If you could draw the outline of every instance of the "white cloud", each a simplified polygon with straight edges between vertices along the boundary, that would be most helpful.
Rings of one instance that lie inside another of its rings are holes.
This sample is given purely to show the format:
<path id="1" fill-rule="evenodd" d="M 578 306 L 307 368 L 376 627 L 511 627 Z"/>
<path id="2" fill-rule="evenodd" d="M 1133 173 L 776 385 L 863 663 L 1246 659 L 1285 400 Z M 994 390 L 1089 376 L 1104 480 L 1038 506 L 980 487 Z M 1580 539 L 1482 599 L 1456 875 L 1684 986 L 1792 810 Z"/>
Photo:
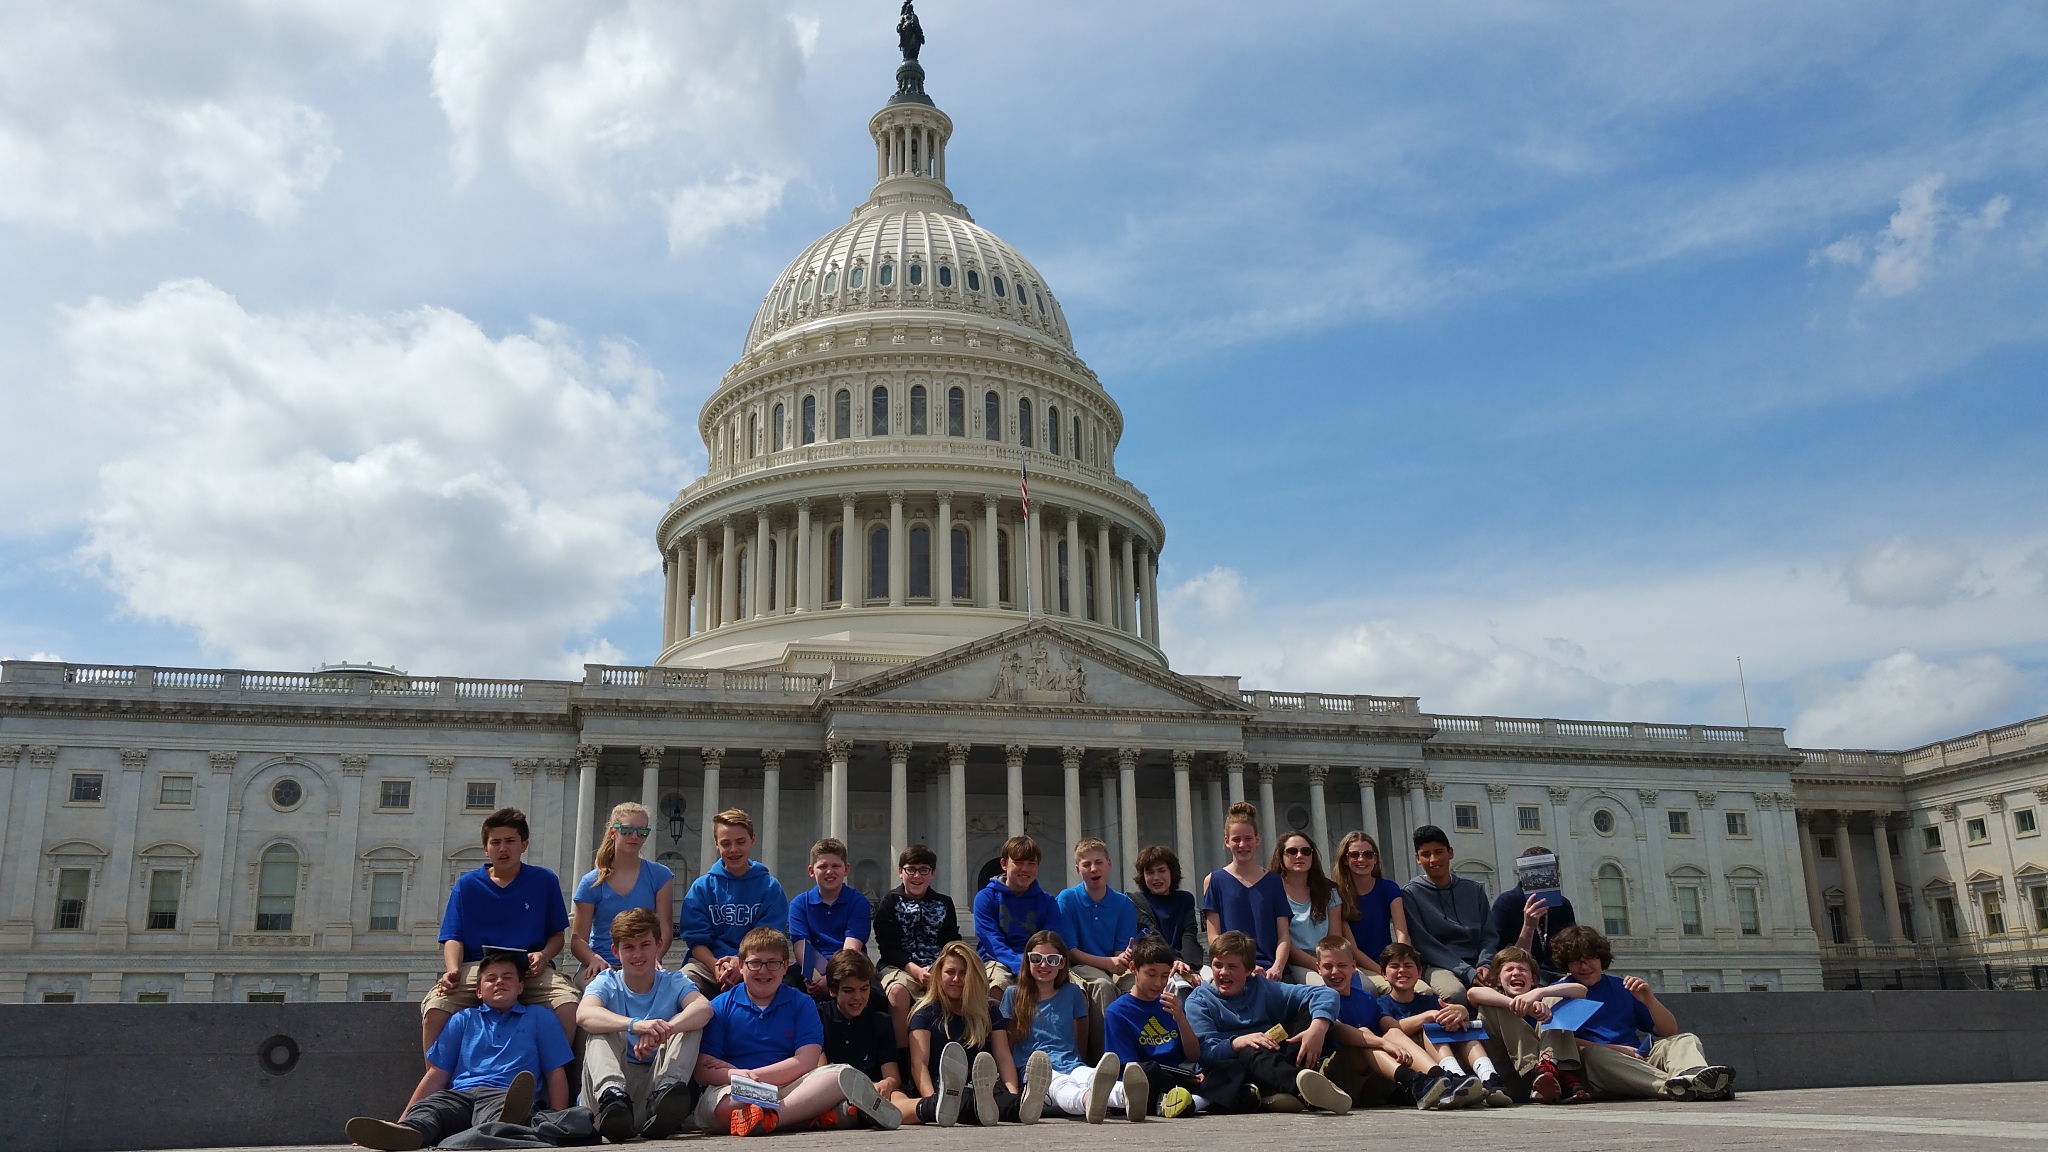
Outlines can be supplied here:
<path id="1" fill-rule="evenodd" d="M 699 182 L 679 190 L 668 203 L 668 238 L 671 251 L 679 253 L 696 247 L 728 228 L 758 223 L 779 205 L 787 180 L 778 175 L 733 173 L 720 183 Z"/>
<path id="2" fill-rule="evenodd" d="M 1871 663 L 1860 677 L 1832 689 L 1801 712 L 1787 736 L 1796 745 L 1810 747 L 1834 746 L 1900 748 L 1969 731 L 2010 716 L 2027 683 L 2016 667 L 1996 655 L 1974 655 L 1946 665 L 1924 659 L 1911 651 L 1902 650 Z"/>
<path id="3" fill-rule="evenodd" d="M 1936 607 L 1953 598 L 1959 591 L 1968 563 L 1964 556 L 1945 549 L 1915 545 L 1899 538 L 1868 548 L 1853 561 L 1843 576 L 1853 600 L 1879 608 Z"/>
<path id="4" fill-rule="evenodd" d="M 1946 179 L 1943 173 L 1932 173 L 1918 178 L 1898 193 L 1898 206 L 1885 227 L 1873 237 L 1849 235 L 1826 246 L 1816 254 L 1816 259 L 1866 270 L 1866 277 L 1857 294 L 1887 298 L 1903 296 L 1918 288 L 1944 256 L 1942 242 L 1944 230 L 1966 239 L 2001 228 L 2012 205 L 2004 194 L 1993 195 L 1976 214 L 1958 214 L 1939 196 Z"/>
<path id="5" fill-rule="evenodd" d="M 630 349 L 612 347 L 589 359 L 559 327 L 536 321 L 531 333 L 492 339 L 464 316 L 431 307 L 383 319 L 340 313 L 258 316 L 204 281 L 167 282 L 131 305 L 96 300 L 68 314 L 63 338 L 71 364 L 71 387 L 121 447 L 100 469 L 82 552 L 137 615 L 191 626 L 206 645 L 238 664 L 293 668 L 347 656 L 428 671 L 483 674 L 562 673 L 587 653 L 618 651 L 587 632 L 623 608 L 632 585 L 659 565 L 645 534 L 661 504 L 652 491 L 674 480 L 651 395 L 658 378 Z"/>

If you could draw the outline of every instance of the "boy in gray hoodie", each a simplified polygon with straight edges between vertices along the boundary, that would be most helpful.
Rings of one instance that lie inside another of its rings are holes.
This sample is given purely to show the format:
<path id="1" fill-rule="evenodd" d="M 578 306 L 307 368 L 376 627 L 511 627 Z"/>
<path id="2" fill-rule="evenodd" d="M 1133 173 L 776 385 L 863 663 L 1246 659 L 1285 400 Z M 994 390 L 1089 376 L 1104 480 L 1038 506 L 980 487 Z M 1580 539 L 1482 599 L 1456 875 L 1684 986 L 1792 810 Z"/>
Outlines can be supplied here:
<path id="1" fill-rule="evenodd" d="M 1452 874 L 1453 851 L 1442 828 L 1426 824 L 1412 834 L 1416 858 L 1422 873 L 1403 887 L 1404 903 L 1412 945 L 1423 957 L 1423 978 L 1430 991 L 1443 1000 L 1465 1005 L 1465 988 L 1485 981 L 1490 971 L 1479 959 L 1488 937 L 1490 905 L 1481 884 Z"/>

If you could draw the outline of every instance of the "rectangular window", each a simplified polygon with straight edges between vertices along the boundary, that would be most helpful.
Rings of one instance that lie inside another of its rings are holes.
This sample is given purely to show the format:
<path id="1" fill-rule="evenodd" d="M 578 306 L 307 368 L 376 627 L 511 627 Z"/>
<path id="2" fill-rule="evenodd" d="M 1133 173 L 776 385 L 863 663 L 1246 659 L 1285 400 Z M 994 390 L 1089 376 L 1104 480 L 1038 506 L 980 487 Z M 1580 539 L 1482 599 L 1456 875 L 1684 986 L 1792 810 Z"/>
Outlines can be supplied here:
<path id="1" fill-rule="evenodd" d="M 162 1004 L 169 1003 L 169 994 L 165 992 L 142 992 L 137 994 L 135 1002 L 143 1004 Z"/>
<path id="2" fill-rule="evenodd" d="M 1681 886 L 1676 889 L 1677 899 L 1683 936 L 1703 936 L 1700 891 L 1697 887 Z"/>
<path id="3" fill-rule="evenodd" d="M 184 876 L 181 870 L 153 870 L 150 875 L 147 914 L 147 931 L 172 931 L 177 929 L 180 898 Z"/>
<path id="4" fill-rule="evenodd" d="M 194 789 L 194 778 L 189 776 L 164 776 L 160 782 L 159 804 L 165 806 L 189 806 L 193 803 Z"/>
<path id="5" fill-rule="evenodd" d="M 2033 809 L 2024 809 L 2014 812 L 2015 835 L 2020 836 L 2028 836 L 2038 834 L 2038 826 L 2036 814 Z"/>
<path id="6" fill-rule="evenodd" d="M 1961 935 L 1955 899 L 1948 897 L 1936 898 L 1935 904 L 1942 937 L 1949 940 L 1958 939 Z"/>
<path id="7" fill-rule="evenodd" d="M 497 783 L 486 781 L 471 781 L 466 784 L 465 809 L 488 811 L 496 808 Z"/>
<path id="8" fill-rule="evenodd" d="M 1756 888 L 1740 887 L 1735 889 L 1735 900 L 1741 934 L 1745 936 L 1758 936 L 1762 935 L 1758 896 Z"/>
<path id="9" fill-rule="evenodd" d="M 1725 813 L 1726 834 L 1730 837 L 1745 838 L 1749 836 L 1747 817 L 1747 813 L 1740 811 L 1730 811 Z"/>
<path id="10" fill-rule="evenodd" d="M 1831 835 L 1821 835 L 1815 837 L 1816 850 L 1819 857 L 1826 859 L 1836 859 L 1837 853 L 1835 837 Z"/>
<path id="11" fill-rule="evenodd" d="M 411 780 L 383 780 L 380 785 L 378 808 L 388 810 L 409 810 L 411 798 Z"/>
<path id="12" fill-rule="evenodd" d="M 1887 855 L 1898 858 L 1901 854 L 1901 847 L 1898 834 L 1887 831 L 1886 836 Z"/>
<path id="13" fill-rule="evenodd" d="M 1999 892 L 1988 890 L 1980 895 L 1980 904 L 1984 917 L 1986 934 L 1992 936 L 2004 935 L 2006 930 L 2005 918 L 2002 907 L 2002 901 Z"/>
<path id="14" fill-rule="evenodd" d="M 46 992 L 42 994 L 41 1002 L 47 1004 L 67 1004 L 76 1002 L 76 994 L 67 992 Z"/>
<path id="15" fill-rule="evenodd" d="M 69 802 L 77 804 L 100 804 L 103 798 L 104 776 L 98 773 L 73 773 L 70 779 Z"/>
<path id="16" fill-rule="evenodd" d="M 57 930 L 82 930 L 85 926 L 86 904 L 91 882 L 91 874 L 88 869 L 66 868 L 59 871 L 53 928 Z"/>
<path id="17" fill-rule="evenodd" d="M 1518 830 L 1525 832 L 1542 832 L 1541 810 L 1539 806 L 1531 805 L 1522 805 L 1517 808 Z"/>
<path id="18" fill-rule="evenodd" d="M 372 882 L 369 930 L 373 932 L 393 932 L 398 931 L 404 874 L 395 872 L 381 872 L 373 875 Z"/>
<path id="19" fill-rule="evenodd" d="M 1917 942 L 1917 936 L 1911 903 L 1907 900 L 1902 899 L 1898 901 L 1898 910 L 1900 918 L 1902 934 L 1908 942 Z"/>
<path id="20" fill-rule="evenodd" d="M 388 991 L 365 991 L 361 997 L 361 1002 L 392 1002 L 393 994 Z"/>
<path id="21" fill-rule="evenodd" d="M 251 991 L 246 994 L 246 1003 L 286 1003 L 286 994 L 280 991 L 272 992 Z"/>
<path id="22" fill-rule="evenodd" d="M 1827 918 L 1830 936 L 1830 942 L 1839 945 L 1847 942 L 1847 933 L 1844 906 L 1837 904 L 1827 906 Z"/>
<path id="23" fill-rule="evenodd" d="M 1477 831 L 1479 827 L 1479 813 L 1478 806 L 1473 804 L 1456 804 L 1454 808 L 1454 822 L 1457 829 L 1463 831 Z"/>
<path id="24" fill-rule="evenodd" d="M 2033 912 L 2036 931 L 2048 931 L 2048 885 L 2036 885 L 2029 890 Z"/>
<path id="25" fill-rule="evenodd" d="M 1975 844 L 1988 841 L 1988 824 L 1986 819 L 1982 817 L 1974 817 L 1966 820 L 1966 835 L 1968 842 Z"/>
<path id="26" fill-rule="evenodd" d="M 1942 828 L 1937 825 L 1930 825 L 1922 828 L 1923 838 L 1923 850 L 1928 851 L 1938 851 L 1942 849 Z"/>
<path id="27" fill-rule="evenodd" d="M 1686 810 L 1669 810 L 1667 814 L 1667 825 L 1670 835 L 1677 836 L 1692 836 L 1692 831 L 1690 817 L 1690 812 Z"/>

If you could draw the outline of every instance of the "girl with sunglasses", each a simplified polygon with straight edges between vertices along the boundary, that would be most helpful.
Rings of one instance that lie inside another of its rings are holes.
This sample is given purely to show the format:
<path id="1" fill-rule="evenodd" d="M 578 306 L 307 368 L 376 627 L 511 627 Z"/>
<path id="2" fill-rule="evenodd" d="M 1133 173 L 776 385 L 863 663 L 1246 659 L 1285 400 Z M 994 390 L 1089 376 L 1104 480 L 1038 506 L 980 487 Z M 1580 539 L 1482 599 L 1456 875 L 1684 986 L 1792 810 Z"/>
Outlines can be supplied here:
<path id="1" fill-rule="evenodd" d="M 1067 964 L 1068 948 L 1060 933 L 1043 929 L 1031 936 L 1022 957 L 1024 970 L 1016 984 L 1005 991 L 1001 1011 L 1007 1022 L 1013 1053 L 1027 1056 L 1024 1077 L 1024 1100 L 1050 1106 L 1062 1114 L 1083 1116 L 1089 1124 L 1102 1123 L 1111 1107 L 1124 1107 L 1126 1092 L 1137 1101 L 1128 1118 L 1142 1121 L 1150 1100 L 1145 1071 L 1135 1063 L 1124 1069 L 1116 1052 L 1106 1052 L 1092 1068 L 1085 1060 L 1089 1030 L 1089 1004 L 1079 984 L 1072 979 Z M 1128 1073 L 1120 1084 L 1119 1071 Z"/>
<path id="2" fill-rule="evenodd" d="M 651 814 L 638 802 L 625 802 L 612 809 L 603 840 L 595 855 L 595 869 L 585 874 L 574 893 L 570 946 L 575 957 L 582 962 L 582 979 L 585 983 L 604 971 L 619 967 L 611 945 L 610 926 L 619 913 L 636 907 L 653 912 L 659 928 L 657 960 L 665 954 L 673 938 L 673 871 L 659 862 L 641 858 L 652 831 Z"/>
<path id="3" fill-rule="evenodd" d="M 1286 979 L 1288 983 L 1318 985 L 1324 983 L 1314 964 L 1320 942 L 1331 934 L 1348 940 L 1348 928 L 1340 913 L 1342 906 L 1333 882 L 1324 874 L 1315 841 L 1303 832 L 1291 831 L 1281 837 L 1269 867 L 1282 878 L 1289 906 Z"/>
<path id="4" fill-rule="evenodd" d="M 1389 943 L 1411 943 L 1399 884 L 1383 876 L 1380 850 L 1374 838 L 1363 831 L 1351 831 L 1340 840 L 1332 878 L 1343 905 L 1342 915 L 1347 924 L 1359 975 L 1376 995 L 1386 995 L 1392 990 L 1383 977 L 1377 958 Z"/>

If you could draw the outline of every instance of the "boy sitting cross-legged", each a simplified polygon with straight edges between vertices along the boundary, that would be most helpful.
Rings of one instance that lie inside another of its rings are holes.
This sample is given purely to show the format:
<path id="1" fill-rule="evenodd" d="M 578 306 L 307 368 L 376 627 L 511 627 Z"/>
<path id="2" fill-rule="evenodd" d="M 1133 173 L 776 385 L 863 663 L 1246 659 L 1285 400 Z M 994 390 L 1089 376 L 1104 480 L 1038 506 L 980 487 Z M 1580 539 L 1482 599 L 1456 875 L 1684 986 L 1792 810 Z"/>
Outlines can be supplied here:
<path id="1" fill-rule="evenodd" d="M 1133 990 L 1113 1002 L 1105 1014 L 1105 1045 L 1107 1054 L 1114 1054 L 1125 1068 L 1140 1068 L 1153 1093 L 1152 1110 L 1169 1119 L 1208 1109 L 1210 1094 L 1235 1096 L 1241 1083 L 1241 1069 L 1233 1063 L 1231 1072 L 1209 1077 L 1199 1071 L 1200 1040 L 1178 997 L 1169 988 L 1181 959 L 1163 939 L 1150 935 L 1136 940 L 1132 947 Z M 1129 1111 L 1128 1099 L 1118 1103 Z"/>
<path id="2" fill-rule="evenodd" d="M 348 1120 L 344 1131 L 352 1142 L 385 1152 L 410 1152 L 480 1124 L 500 1120 L 518 1125 L 529 1122 L 537 1080 L 545 1076 L 550 1108 L 559 1111 L 569 1104 L 565 1066 L 574 1058 L 557 1020 L 551 1013 L 521 1003 L 523 952 L 492 950 L 477 964 L 477 1005 L 454 1012 L 425 1056 L 428 1066 L 398 1123 L 362 1116 Z"/>
<path id="3" fill-rule="evenodd" d="M 1452 1051 L 1431 1041 L 1424 1030 L 1429 1023 L 1454 1032 L 1468 1024 L 1469 1016 L 1464 1006 L 1442 1003 L 1439 997 L 1421 987 L 1421 955 L 1414 947 L 1396 942 L 1385 947 L 1380 957 L 1382 974 L 1393 990 L 1377 998 L 1382 1032 L 1401 1030 L 1425 1052 L 1432 1063 L 1455 1081 L 1454 1087 L 1440 1098 L 1436 1108 L 1459 1108 L 1492 1103 L 1493 1086 L 1499 1083 L 1498 1074 L 1479 1040 L 1454 1041 L 1448 1048 L 1458 1051 L 1473 1068 L 1469 1073 Z M 1502 1085 L 1499 1104 L 1513 1103 Z"/>
<path id="4" fill-rule="evenodd" d="M 663 945 L 659 922 L 651 911 L 635 908 L 618 913 L 609 927 L 609 942 L 620 967 L 606 969 L 590 982 L 576 1018 L 586 1035 L 582 1076 L 582 1102 L 596 1114 L 598 1134 L 619 1143 L 638 1135 L 653 1140 L 672 1135 L 688 1117 L 695 1096 L 690 1083 L 697 1061 L 701 1032 L 711 1015 L 711 1004 L 681 972 L 660 969 L 657 962 Z"/>
<path id="5" fill-rule="evenodd" d="M 793 950 L 787 937 L 773 928 L 754 928 L 743 937 L 736 952 L 743 983 L 718 995 L 712 1002 L 712 1016 L 703 1033 L 696 1070 L 697 1083 L 707 1086 L 698 1103 L 697 1120 L 701 1132 L 725 1128 L 734 1136 L 762 1135 L 806 1126 L 829 1129 L 848 1125 L 852 1118 L 842 1105 L 849 1104 L 885 1130 L 896 1128 L 901 1114 L 879 1096 L 872 1081 L 857 1069 L 843 1065 L 820 1065 L 824 1036 L 817 1005 L 809 995 L 783 981 Z M 779 1089 L 776 1106 L 766 1107 L 733 1098 L 733 1079 L 738 1076 Z"/>
<path id="6" fill-rule="evenodd" d="M 889 1013 L 871 1002 L 875 968 L 864 952 L 842 949 L 825 962 L 824 980 L 832 995 L 819 1003 L 824 1035 L 824 1062 L 854 1067 L 873 1082 L 880 1098 L 886 1102 L 903 1089 L 904 1081 L 898 1061 L 898 1047 Z M 894 1109 L 893 1103 L 882 1106 Z"/>
<path id="7" fill-rule="evenodd" d="M 1064 933 L 1063 919 L 1056 898 L 1040 887 L 1037 881 L 1042 850 L 1030 836 L 1021 835 L 1010 837 L 1002 846 L 1000 857 L 1001 874 L 994 877 L 974 896 L 973 911 L 977 950 L 985 964 L 985 978 L 992 995 L 1016 983 L 1021 974 L 1022 956 L 1031 937 L 1042 929 Z"/>
<path id="8" fill-rule="evenodd" d="M 1604 971 L 1614 956 L 1608 938 L 1589 926 L 1574 925 L 1559 931 L 1551 940 L 1552 957 L 1571 973 L 1571 981 L 1584 987 L 1584 997 L 1601 1003 L 1599 1011 L 1576 1031 L 1587 1084 L 1596 1097 L 1620 1099 L 1714 1100 L 1732 1097 L 1733 1069 L 1708 1064 L 1697 1036 L 1679 1032 L 1676 1018 L 1657 998 L 1647 982 L 1638 977 L 1618 978 Z M 1646 1052 L 1640 1048 L 1640 1032 L 1654 1037 Z M 1546 996 L 1565 982 L 1542 990 Z"/>
<path id="9" fill-rule="evenodd" d="M 816 841 L 811 850 L 808 872 L 816 886 L 791 898 L 788 914 L 791 938 L 795 947 L 798 970 L 808 991 L 822 999 L 832 994 L 824 969 L 828 959 L 845 949 L 865 953 L 872 922 L 871 905 L 864 893 L 845 884 L 848 871 L 846 844 L 837 838 L 829 837 Z"/>
<path id="10" fill-rule="evenodd" d="M 1500 948 L 1495 955 L 1490 983 L 1469 988 L 1468 1001 L 1478 1012 L 1489 1034 L 1488 1046 L 1498 1045 L 1508 1058 L 1517 1076 L 1525 1080 L 1530 1097 L 1545 1104 L 1576 1104 L 1592 1099 L 1580 1076 L 1581 1061 L 1577 1040 L 1570 1030 L 1544 1027 L 1550 1022 L 1555 999 L 1583 997 L 1584 987 L 1573 982 L 1541 987 L 1537 976 L 1538 964 L 1531 952 L 1516 946 Z"/>
<path id="11" fill-rule="evenodd" d="M 906 847 L 899 856 L 899 886 L 883 896 L 873 918 L 873 932 L 881 960 L 880 980 L 895 1027 L 898 1047 L 909 1047 L 909 1025 L 913 1002 L 926 990 L 939 950 L 947 943 L 961 939 L 957 914 L 952 898 L 931 888 L 937 862 L 936 852 L 922 843 Z"/>
<path id="12" fill-rule="evenodd" d="M 1356 1102 L 1376 1105 L 1390 1102 L 1413 1103 L 1426 1110 L 1434 1108 L 1458 1082 L 1441 1073 L 1424 1050 L 1398 1028 L 1381 1033 L 1378 1001 L 1359 978 L 1350 939 L 1333 934 L 1320 941 L 1315 951 L 1319 973 L 1325 985 L 1337 993 L 1337 1014 L 1331 1028 L 1334 1049 L 1321 1071 Z"/>
<path id="13" fill-rule="evenodd" d="M 1328 987 L 1289 984 L 1257 975 L 1257 943 L 1242 932 L 1225 932 L 1210 943 L 1211 980 L 1189 994 L 1185 1011 L 1199 1038 L 1204 1072 L 1227 1074 L 1232 1063 L 1240 1067 L 1245 1087 L 1228 1100 L 1219 1092 L 1210 1097 L 1213 1111 L 1271 1110 L 1301 1111 L 1303 1103 L 1340 1115 L 1350 1110 L 1351 1099 L 1314 1068 L 1321 1058 L 1336 1011 L 1336 993 Z"/>

